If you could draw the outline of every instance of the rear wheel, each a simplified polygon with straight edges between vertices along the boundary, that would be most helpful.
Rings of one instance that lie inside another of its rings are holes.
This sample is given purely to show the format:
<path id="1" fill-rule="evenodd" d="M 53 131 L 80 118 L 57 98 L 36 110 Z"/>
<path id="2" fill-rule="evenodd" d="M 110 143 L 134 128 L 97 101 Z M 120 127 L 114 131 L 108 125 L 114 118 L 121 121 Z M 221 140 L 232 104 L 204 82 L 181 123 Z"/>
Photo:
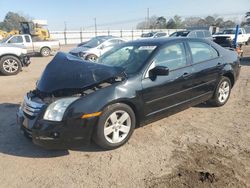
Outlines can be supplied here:
<path id="1" fill-rule="evenodd" d="M 43 57 L 48 57 L 51 53 L 51 52 L 50 48 L 46 47 L 43 47 L 40 52 Z"/>
<path id="2" fill-rule="evenodd" d="M 211 98 L 211 103 L 215 106 L 220 107 L 218 106 L 223 106 L 228 100 L 230 96 L 231 90 L 231 83 L 230 79 L 226 77 L 222 77 L 222 78 L 218 84 L 216 90 L 212 99 Z"/>
<path id="3" fill-rule="evenodd" d="M 99 120 L 94 136 L 94 141 L 101 147 L 107 149 L 114 149 L 121 146 L 126 143 L 132 134 L 134 130 L 136 122 L 136 120 L 135 115 L 133 111 L 128 105 L 122 103 L 118 103 L 109 106 L 105 108 Z"/>
<path id="4" fill-rule="evenodd" d="M 21 63 L 19 59 L 13 56 L 5 56 L 1 58 L 0 63 L 0 72 L 5 75 L 14 75 L 18 74 L 21 70 Z"/>

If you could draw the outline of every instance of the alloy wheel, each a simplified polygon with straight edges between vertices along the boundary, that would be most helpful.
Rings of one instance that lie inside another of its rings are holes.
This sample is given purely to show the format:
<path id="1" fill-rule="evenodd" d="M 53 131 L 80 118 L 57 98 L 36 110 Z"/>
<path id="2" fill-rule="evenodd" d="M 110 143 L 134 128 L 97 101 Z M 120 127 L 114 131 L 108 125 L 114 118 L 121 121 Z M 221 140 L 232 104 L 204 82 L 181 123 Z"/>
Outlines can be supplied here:
<path id="1" fill-rule="evenodd" d="M 8 73 L 13 73 L 17 71 L 19 67 L 19 65 L 17 61 L 13 59 L 6 59 L 3 63 L 3 67 L 4 71 L 6 71 Z"/>
<path id="2" fill-rule="evenodd" d="M 107 119 L 104 126 L 104 135 L 106 140 L 111 143 L 118 143 L 123 141 L 128 135 L 130 131 L 131 127 L 131 118 L 129 114 L 126 111 L 120 110 L 113 112 Z"/>
<path id="3" fill-rule="evenodd" d="M 220 86 L 218 92 L 219 92 L 218 99 L 220 103 L 223 103 L 228 99 L 230 91 L 230 85 L 227 81 L 223 81 Z"/>

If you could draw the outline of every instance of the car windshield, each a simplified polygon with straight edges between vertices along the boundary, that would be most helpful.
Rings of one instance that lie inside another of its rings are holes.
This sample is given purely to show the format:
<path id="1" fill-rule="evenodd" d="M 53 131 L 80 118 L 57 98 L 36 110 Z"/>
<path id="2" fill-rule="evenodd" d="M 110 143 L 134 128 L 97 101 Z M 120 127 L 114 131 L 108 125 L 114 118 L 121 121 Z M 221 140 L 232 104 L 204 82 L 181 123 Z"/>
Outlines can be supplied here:
<path id="1" fill-rule="evenodd" d="M 189 33 L 189 31 L 181 31 L 179 32 L 175 32 L 170 35 L 170 37 L 186 37 Z"/>
<path id="2" fill-rule="evenodd" d="M 226 30 L 225 30 L 221 33 L 226 34 L 235 34 L 236 30 L 230 29 Z"/>
<path id="3" fill-rule="evenodd" d="M 8 41 L 11 36 L 10 36 L 6 38 L 5 38 L 0 41 L 0 43 L 6 43 L 6 41 Z"/>
<path id="4" fill-rule="evenodd" d="M 102 43 L 107 39 L 104 38 L 94 38 L 92 39 L 83 45 L 81 46 L 84 47 L 88 48 L 92 48 L 96 47 Z"/>
<path id="5" fill-rule="evenodd" d="M 156 48 L 158 46 L 144 45 L 134 45 L 128 44 L 126 45 L 118 46 L 116 47 L 112 50 L 106 53 L 98 59 L 98 63 L 104 64 L 110 66 L 121 67 L 125 69 L 125 73 L 129 74 L 133 74 L 138 72 L 143 66 L 145 62 Z"/>

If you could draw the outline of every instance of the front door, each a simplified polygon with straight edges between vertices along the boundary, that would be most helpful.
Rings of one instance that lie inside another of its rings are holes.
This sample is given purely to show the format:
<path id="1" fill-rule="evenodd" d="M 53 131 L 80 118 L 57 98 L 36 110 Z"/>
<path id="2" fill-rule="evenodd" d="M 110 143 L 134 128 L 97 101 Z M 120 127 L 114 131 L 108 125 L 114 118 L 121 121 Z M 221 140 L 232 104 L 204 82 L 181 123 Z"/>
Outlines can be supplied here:
<path id="1" fill-rule="evenodd" d="M 180 42 L 178 43 L 169 44 L 161 48 L 153 59 L 150 67 L 145 74 L 142 83 L 142 93 L 145 107 L 144 110 L 145 116 L 157 115 L 161 112 L 180 106 L 185 105 L 188 100 L 190 99 L 192 91 L 192 68 L 187 58 L 186 53 L 186 49 L 184 43 Z M 158 76 L 154 79 L 150 78 L 149 71 L 157 66 L 163 66 L 169 68 L 169 74 L 164 76 Z"/>

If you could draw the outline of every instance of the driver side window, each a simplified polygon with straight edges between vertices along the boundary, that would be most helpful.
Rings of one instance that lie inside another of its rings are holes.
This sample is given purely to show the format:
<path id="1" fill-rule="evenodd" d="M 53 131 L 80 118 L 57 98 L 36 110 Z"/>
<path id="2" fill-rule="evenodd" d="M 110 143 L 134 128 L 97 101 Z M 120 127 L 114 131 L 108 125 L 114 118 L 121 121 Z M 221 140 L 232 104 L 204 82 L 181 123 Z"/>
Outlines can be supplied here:
<path id="1" fill-rule="evenodd" d="M 185 52 L 185 48 L 183 43 L 178 43 L 174 44 L 168 45 L 162 48 L 157 54 L 154 59 L 154 62 L 155 66 L 161 66 L 168 67 L 170 71 L 173 70 L 183 67 L 185 67 L 187 64 L 186 56 Z"/>
<path id="2" fill-rule="evenodd" d="M 15 36 L 9 40 L 8 43 L 23 43 L 23 39 L 22 36 Z"/>

